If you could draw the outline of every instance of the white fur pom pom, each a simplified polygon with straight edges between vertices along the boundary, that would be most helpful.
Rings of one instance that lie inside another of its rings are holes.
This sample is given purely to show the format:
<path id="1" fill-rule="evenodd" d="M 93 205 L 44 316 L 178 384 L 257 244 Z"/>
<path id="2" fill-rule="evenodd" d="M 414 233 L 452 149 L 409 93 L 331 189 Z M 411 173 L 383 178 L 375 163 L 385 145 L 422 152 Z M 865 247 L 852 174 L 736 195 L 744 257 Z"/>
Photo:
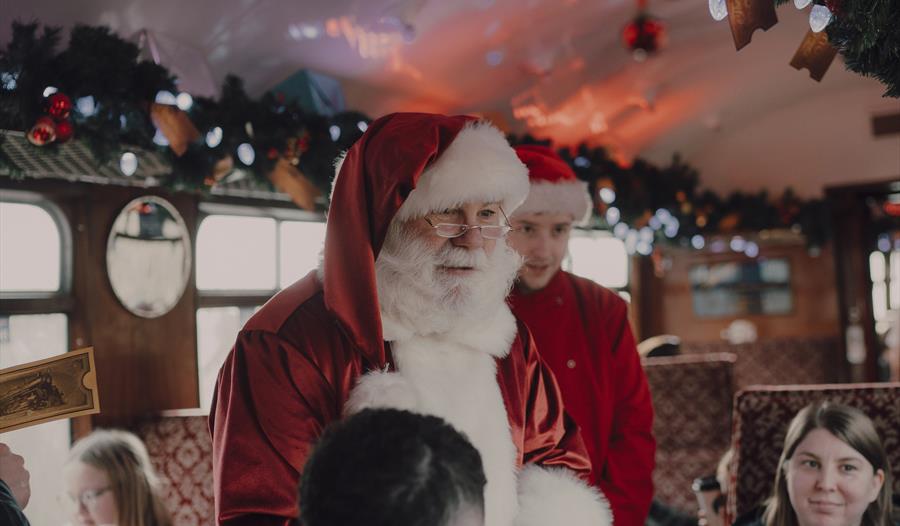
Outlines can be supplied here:
<path id="1" fill-rule="evenodd" d="M 345 415 L 353 414 L 368 408 L 388 408 L 412 411 L 416 411 L 418 407 L 418 396 L 415 389 L 409 381 L 400 374 L 395 372 L 372 371 L 360 377 L 356 385 L 351 392 L 344 409 Z"/>
<path id="2" fill-rule="evenodd" d="M 535 465 L 528 465 L 518 474 L 519 512 L 515 521 L 515 526 L 545 526 L 555 524 L 570 526 L 611 526 L 613 521 L 608 502 L 599 490 L 589 486 L 565 468 L 546 468 Z"/>

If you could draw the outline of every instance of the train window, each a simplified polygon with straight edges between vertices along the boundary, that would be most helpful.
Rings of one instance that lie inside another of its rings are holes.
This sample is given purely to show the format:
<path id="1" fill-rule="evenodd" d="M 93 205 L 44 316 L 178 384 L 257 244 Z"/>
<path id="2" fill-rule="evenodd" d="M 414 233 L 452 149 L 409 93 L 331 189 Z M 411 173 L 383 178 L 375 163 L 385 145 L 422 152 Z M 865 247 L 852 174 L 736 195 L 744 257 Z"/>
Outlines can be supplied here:
<path id="1" fill-rule="evenodd" d="M 197 286 L 200 291 L 209 290 L 230 291 L 265 290 L 270 291 L 275 289 L 276 285 L 277 260 L 276 221 L 269 217 L 232 216 L 228 215 L 212 215 L 205 218 L 200 225 L 197 236 Z"/>
<path id="2" fill-rule="evenodd" d="M 60 231 L 54 219 L 46 209 L 35 204 L 16 202 L 0 202 L 0 292 L 55 292 L 60 290 L 62 273 L 61 254 L 62 247 Z"/>
<path id="3" fill-rule="evenodd" d="M 69 295 L 72 257 L 70 232 L 63 214 L 55 205 L 38 194 L 0 189 L 0 306 L 0 368 L 5 368 L 65 353 L 69 350 L 68 319 L 66 312 L 71 306 Z M 60 420 L 4 433 L 2 439 L 13 451 L 24 457 L 33 481 L 42 481 L 38 484 L 32 483 L 30 504 L 24 511 L 32 524 L 63 524 L 66 520 L 55 500 L 62 488 L 58 472 L 66 460 L 70 443 L 70 421 Z"/>
<path id="4" fill-rule="evenodd" d="M 585 230 L 573 230 L 569 243 L 569 255 L 563 263 L 564 269 L 582 277 L 590 279 L 606 287 L 620 291 L 628 287 L 629 258 L 623 242 L 605 232 Z"/>
<path id="5" fill-rule="evenodd" d="M 239 331 L 256 310 L 280 289 L 288 286 L 317 267 L 325 236 L 325 224 L 321 215 L 290 209 L 256 208 L 203 203 L 200 212 L 208 214 L 201 222 L 197 237 L 197 283 L 200 307 L 196 313 L 200 408 L 209 410 L 219 369 L 230 351 Z"/>
<path id="6" fill-rule="evenodd" d="M 259 307 L 244 307 L 230 306 L 223 307 L 200 308 L 197 312 L 197 336 L 198 366 L 200 397 L 200 407 L 205 410 L 209 410 L 219 369 L 233 346 L 236 337 L 242 326 Z"/>
<path id="7" fill-rule="evenodd" d="M 280 225 L 280 272 L 279 285 L 283 288 L 288 286 L 318 266 L 319 258 L 324 244 L 325 234 L 325 223 L 308 221 L 283 221 Z"/>

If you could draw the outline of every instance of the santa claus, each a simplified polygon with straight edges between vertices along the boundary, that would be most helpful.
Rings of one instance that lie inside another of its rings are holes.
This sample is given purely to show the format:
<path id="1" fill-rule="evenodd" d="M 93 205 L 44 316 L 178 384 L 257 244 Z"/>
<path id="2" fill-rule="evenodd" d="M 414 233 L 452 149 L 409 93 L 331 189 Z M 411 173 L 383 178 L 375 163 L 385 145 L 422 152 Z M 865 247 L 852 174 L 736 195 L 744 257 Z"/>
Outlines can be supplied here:
<path id="1" fill-rule="evenodd" d="M 566 524 L 574 526 L 612 523 L 603 495 L 586 483 L 591 467 L 577 427 L 563 410 L 560 393 L 553 375 L 540 359 L 527 328 L 511 314 L 505 299 L 522 260 L 505 243 L 509 214 L 527 197 L 528 171 L 497 129 L 468 117 L 408 113 L 388 115 L 374 122 L 343 159 L 334 185 L 322 265 L 317 270 L 275 296 L 245 325 L 221 371 L 210 417 L 213 446 L 217 520 L 222 524 L 289 524 L 298 514 L 296 487 L 308 454 L 328 422 L 367 407 L 393 407 L 439 416 L 464 433 L 480 453 L 486 474 L 485 524 L 489 526 Z"/>

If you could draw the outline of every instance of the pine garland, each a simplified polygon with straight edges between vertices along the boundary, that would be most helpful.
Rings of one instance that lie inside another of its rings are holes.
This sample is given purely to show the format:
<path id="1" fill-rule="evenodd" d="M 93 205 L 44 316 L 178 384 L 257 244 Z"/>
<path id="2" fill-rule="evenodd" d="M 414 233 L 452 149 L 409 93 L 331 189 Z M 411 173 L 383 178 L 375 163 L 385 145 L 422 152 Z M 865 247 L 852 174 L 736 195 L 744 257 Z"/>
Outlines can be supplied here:
<path id="1" fill-rule="evenodd" d="M 790 229 L 804 235 L 809 247 L 822 247 L 830 237 L 830 219 L 825 201 L 820 199 L 805 200 L 800 198 L 789 188 L 773 199 L 765 190 L 757 193 L 733 192 L 725 198 L 709 190 L 699 191 L 700 173 L 675 154 L 669 164 L 661 167 L 639 158 L 629 166 L 622 166 L 611 157 L 605 148 L 582 144 L 573 149 L 565 148 L 556 151 L 572 167 L 579 179 L 587 181 L 595 204 L 594 226 L 610 230 L 621 223 L 632 229 L 639 229 L 649 225 L 658 210 L 666 210 L 679 224 L 674 236 L 665 235 L 663 227 L 655 229 L 655 241 L 672 243 L 687 247 L 692 246 L 693 236 L 704 236 L 704 243 L 710 236 L 729 235 L 775 229 Z M 613 189 L 616 197 L 612 204 L 607 205 L 598 198 L 599 190 L 605 187 Z M 550 141 L 539 141 L 526 134 L 522 137 L 509 137 L 513 144 L 537 143 L 551 146 Z M 612 223 L 606 220 L 606 212 L 611 205 L 618 209 L 618 220 Z"/>
<path id="2" fill-rule="evenodd" d="M 125 151 L 136 147 L 161 153 L 171 166 L 171 174 L 160 183 L 169 189 L 208 191 L 215 182 L 210 179 L 216 163 L 234 153 L 239 144 L 250 143 L 257 154 L 251 166 L 241 168 L 260 186 L 271 188 L 267 176 L 290 141 L 302 140 L 305 150 L 299 157 L 298 168 L 326 195 L 333 175 L 333 162 L 341 150 L 348 148 L 363 133 L 357 126 L 359 122 L 369 123 L 369 118 L 359 112 L 347 112 L 331 118 L 306 112 L 297 103 L 281 101 L 276 94 L 268 93 L 255 100 L 248 96 L 239 77 L 227 76 L 219 99 L 195 98 L 188 115 L 202 136 L 181 156 L 176 156 L 171 149 L 154 144 L 155 127 L 149 116 L 150 104 L 160 90 L 175 92 L 175 79 L 165 68 L 150 61 L 140 61 L 138 46 L 120 38 L 105 27 L 76 26 L 72 29 L 68 46 L 59 53 L 60 29 L 13 22 L 13 37 L 6 49 L 0 51 L 0 129 L 27 131 L 44 112 L 44 88 L 54 86 L 74 100 L 89 96 L 94 98 L 96 111 L 88 115 L 72 110 L 76 138 L 88 145 L 99 165 L 115 160 Z M 216 127 L 222 128 L 222 141 L 213 147 L 206 146 L 206 133 Z M 58 145 L 35 146 L 35 155 L 53 155 Z M 337 141 L 332 140 L 329 129 L 338 125 L 341 133 Z"/>
<path id="3" fill-rule="evenodd" d="M 861 75 L 876 78 L 886 86 L 885 97 L 900 98 L 900 0 L 835 0 L 831 1 L 815 0 L 816 4 L 825 5 L 832 9 L 833 19 L 826 29 L 829 41 L 843 57 L 846 68 Z M 776 6 L 786 3 L 790 0 L 774 0 Z"/>

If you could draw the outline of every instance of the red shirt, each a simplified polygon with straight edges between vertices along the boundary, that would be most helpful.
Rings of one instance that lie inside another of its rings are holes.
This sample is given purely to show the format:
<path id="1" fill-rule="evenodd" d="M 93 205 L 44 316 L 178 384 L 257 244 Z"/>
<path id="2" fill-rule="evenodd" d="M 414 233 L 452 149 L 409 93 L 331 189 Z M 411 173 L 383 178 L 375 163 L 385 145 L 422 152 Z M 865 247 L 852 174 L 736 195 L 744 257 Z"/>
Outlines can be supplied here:
<path id="1" fill-rule="evenodd" d="M 554 373 L 560 386 L 565 406 L 581 429 L 594 471 L 593 478 L 610 502 L 616 525 L 643 525 L 653 496 L 652 476 L 655 454 L 655 441 L 652 435 L 653 408 L 649 391 L 627 315 L 627 303 L 615 293 L 589 280 L 559 270 L 544 289 L 525 295 L 514 288 L 510 301 L 513 313 L 530 327 L 542 359 Z"/>

